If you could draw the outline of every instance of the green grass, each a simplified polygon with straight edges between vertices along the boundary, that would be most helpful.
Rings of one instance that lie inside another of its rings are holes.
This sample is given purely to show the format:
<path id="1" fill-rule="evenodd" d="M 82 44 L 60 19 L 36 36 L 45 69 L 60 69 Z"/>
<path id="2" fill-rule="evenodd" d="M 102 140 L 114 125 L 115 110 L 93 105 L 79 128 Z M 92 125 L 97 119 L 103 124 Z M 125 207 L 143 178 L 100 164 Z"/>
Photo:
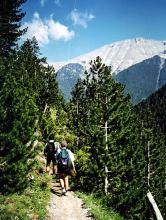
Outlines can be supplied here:
<path id="1" fill-rule="evenodd" d="M 93 194 L 87 194 L 80 192 L 76 192 L 77 195 L 82 199 L 85 204 L 85 207 L 88 208 L 90 216 L 92 216 L 93 219 L 98 220 L 123 220 L 123 218 L 110 208 L 106 206 L 106 205 L 103 199 L 95 197 Z"/>
<path id="2" fill-rule="evenodd" d="M 34 173 L 33 176 L 34 177 L 29 187 L 21 194 L 16 194 L 18 193 L 7 195 L 9 196 L 1 195 L 0 196 L 0 220 L 35 220 L 39 219 L 40 220 L 44 220 L 46 216 L 47 212 L 46 207 L 50 198 L 50 190 L 48 186 L 49 180 L 50 182 L 50 178 L 48 175 L 44 174 L 38 175 Z"/>

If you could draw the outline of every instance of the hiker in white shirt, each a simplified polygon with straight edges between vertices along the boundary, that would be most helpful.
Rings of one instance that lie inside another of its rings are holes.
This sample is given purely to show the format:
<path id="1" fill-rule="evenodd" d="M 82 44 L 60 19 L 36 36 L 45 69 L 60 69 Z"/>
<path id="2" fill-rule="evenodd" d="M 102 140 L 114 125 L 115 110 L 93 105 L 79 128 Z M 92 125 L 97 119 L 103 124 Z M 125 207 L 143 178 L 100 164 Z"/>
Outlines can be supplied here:
<path id="1" fill-rule="evenodd" d="M 69 177 L 71 169 L 75 169 L 74 166 L 74 154 L 68 149 L 67 148 L 67 143 L 66 141 L 62 141 L 61 144 L 61 150 L 57 156 L 58 166 L 57 165 L 59 177 L 60 178 L 60 182 L 62 189 L 62 195 L 67 195 L 67 192 L 69 188 Z"/>

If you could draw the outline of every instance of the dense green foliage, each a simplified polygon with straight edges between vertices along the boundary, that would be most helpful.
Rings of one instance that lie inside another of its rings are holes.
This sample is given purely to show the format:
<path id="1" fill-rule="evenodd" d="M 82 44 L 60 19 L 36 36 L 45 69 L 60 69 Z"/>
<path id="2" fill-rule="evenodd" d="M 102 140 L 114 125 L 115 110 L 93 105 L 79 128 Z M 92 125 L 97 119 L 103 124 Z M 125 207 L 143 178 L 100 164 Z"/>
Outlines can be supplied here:
<path id="1" fill-rule="evenodd" d="M 166 194 L 165 187 L 166 175 L 165 171 L 166 163 L 166 135 L 165 137 L 166 115 L 165 109 L 166 101 L 166 86 L 160 89 L 160 90 L 153 94 L 146 100 L 138 104 L 135 108 L 136 111 L 139 116 L 140 120 L 143 120 L 143 125 L 146 129 L 143 135 L 146 136 L 146 153 L 147 159 L 149 166 L 147 172 L 149 176 L 149 189 L 155 197 L 156 202 L 164 218 L 166 216 L 165 203 L 165 192 Z"/>
<path id="2" fill-rule="evenodd" d="M 48 66 L 44 58 L 39 58 L 39 49 L 36 40 L 26 40 L 19 50 L 6 61 L 1 60 L 0 77 L 1 75 L 0 106 L 0 150 L 1 154 L 0 161 L 0 173 L 1 171 L 0 182 L 4 192 L 11 192 L 20 190 L 25 188 L 28 182 L 27 176 L 33 164 L 34 159 L 41 149 L 36 143 L 36 141 L 40 141 L 43 133 L 45 133 L 47 122 L 43 123 L 44 119 L 43 118 L 46 111 L 46 105 L 48 111 L 53 106 L 57 107 L 61 102 L 62 98 L 58 91 L 58 87 L 54 73 L 54 69 Z"/>
<path id="3" fill-rule="evenodd" d="M 0 3 L 1 26 L 0 35 L 1 39 L 0 46 L 0 142 L 0 183 L 2 196 L 1 202 L 10 206 L 1 206 L 4 213 L 0 218 L 16 217 L 27 219 L 36 212 L 32 208 L 32 203 L 36 201 L 37 216 L 42 218 L 45 214 L 39 206 L 40 200 L 36 200 L 37 193 L 46 189 L 46 184 L 42 178 L 38 181 L 39 176 L 34 175 L 31 179 L 36 157 L 43 149 L 44 142 L 51 138 L 59 141 L 64 138 L 69 142 L 69 146 L 76 154 L 77 177 L 75 179 L 78 188 L 87 192 L 92 192 L 104 198 L 108 207 L 112 207 L 127 219 L 151 219 L 150 206 L 146 198 L 146 193 L 150 190 L 154 196 L 165 218 L 164 204 L 165 170 L 165 102 L 165 87 L 146 101 L 141 103 L 133 110 L 129 96 L 124 95 L 124 87 L 112 79 L 110 68 L 104 65 L 99 57 L 91 64 L 90 72 L 85 72 L 85 78 L 78 81 L 73 91 L 73 97 L 70 103 L 65 103 L 57 82 L 53 67 L 48 65 L 45 58 L 41 58 L 39 48 L 35 38 L 26 40 L 19 48 L 16 41 L 26 30 L 19 31 L 20 21 L 25 14 L 21 12 L 20 6 L 26 0 L 7 0 Z M 22 203 L 31 206 L 27 214 Z M 29 186 L 33 186 L 34 192 L 30 190 Z M 12 193 L 10 198 L 5 194 Z M 29 196 L 28 201 L 23 196 Z M 19 206 L 20 212 L 16 213 Z M 19 200 L 16 206 L 15 200 Z M 76 146 L 72 144 L 77 141 Z M 108 180 L 108 186 L 106 180 L 106 176 Z"/>
<path id="4" fill-rule="evenodd" d="M 21 20 L 25 14 L 21 12 L 20 6 L 26 1 L 24 0 L 9 0 L 0 2 L 1 17 L 0 24 L 1 28 L 0 32 L 1 40 L 0 47 L 1 51 L 0 58 L 0 139 L 0 178 L 1 192 L 4 193 L 17 192 L 26 188 L 29 182 L 28 176 L 31 171 L 36 155 L 38 155 L 44 146 L 37 144 L 52 138 L 59 137 L 59 139 L 66 136 L 72 140 L 73 138 L 66 128 L 66 114 L 64 110 L 64 103 L 63 98 L 59 91 L 54 68 L 48 65 L 45 58 L 41 58 L 41 56 L 38 44 L 35 38 L 26 40 L 20 47 L 17 45 L 17 41 L 24 32 L 26 30 L 19 30 Z M 3 59 L 7 57 L 9 59 Z"/>
<path id="5" fill-rule="evenodd" d="M 108 175 L 109 183 L 107 199 L 109 204 L 121 213 L 128 219 L 144 219 L 147 208 L 145 198 L 146 192 L 144 147 L 142 144 L 141 131 L 141 127 L 132 109 L 129 97 L 124 95 L 123 90 L 124 90 L 123 86 L 112 79 L 110 72 L 110 68 L 101 63 L 101 59 L 98 57 L 91 65 L 90 72 L 86 72 L 85 79 L 78 82 L 73 92 L 73 99 L 71 105 L 73 109 L 73 126 L 78 137 L 78 148 L 77 157 L 79 162 L 78 167 L 78 183 L 82 189 L 104 195 L 105 182 L 104 181 L 106 175 L 105 170 L 106 165 L 109 171 Z M 107 126 L 107 140 L 106 137 L 106 124 Z"/>
<path id="6" fill-rule="evenodd" d="M 21 24 L 20 23 L 21 19 L 25 16 L 25 13 L 23 13 L 20 7 L 27 0 L 1 0 L 0 3 L 0 55 L 3 57 L 7 57 L 12 51 L 13 53 L 14 48 L 17 44 L 17 40 L 19 39 L 21 35 L 25 33 L 26 29 L 20 29 Z"/>
<path id="7" fill-rule="evenodd" d="M 166 110 L 165 112 L 166 106 L 166 85 L 164 86 L 156 92 L 154 93 L 145 100 L 139 103 L 136 107 L 140 112 L 141 114 L 141 111 L 143 115 L 143 112 L 150 110 L 151 114 L 153 115 L 154 123 L 158 125 L 159 126 L 161 131 L 165 137 L 165 141 L 166 139 Z"/>
<path id="8" fill-rule="evenodd" d="M 27 164 L 28 159 L 34 158 L 35 149 L 33 149 L 33 140 L 35 140 L 35 132 L 37 128 L 35 121 L 38 120 L 38 109 L 35 103 L 35 97 L 30 95 L 27 89 L 23 86 L 22 79 L 18 75 L 18 68 L 17 64 L 13 61 L 11 61 L 9 66 L 7 66 L 5 72 L 1 72 L 0 75 L 5 74 L 4 82 L 1 88 L 0 105 L 0 156 L 0 173 L 1 171 L 0 180 L 1 186 L 6 192 L 6 190 L 10 191 L 17 190 L 26 186 L 26 180 L 25 178 L 29 169 L 32 163 L 30 160 Z"/>
<path id="9" fill-rule="evenodd" d="M 36 98 L 36 102 L 40 112 L 39 121 L 40 130 L 43 140 L 47 140 L 54 137 L 57 132 L 65 123 L 64 101 L 62 96 L 59 90 L 56 78 L 56 75 L 53 67 L 48 65 L 46 62 L 46 58 L 40 58 L 40 51 L 37 42 L 34 37 L 32 40 L 28 40 L 22 45 L 18 55 L 21 61 L 20 62 L 25 64 L 24 68 L 27 72 L 27 78 L 25 78 L 26 86 L 28 87 L 29 91 L 32 95 L 35 94 Z"/>

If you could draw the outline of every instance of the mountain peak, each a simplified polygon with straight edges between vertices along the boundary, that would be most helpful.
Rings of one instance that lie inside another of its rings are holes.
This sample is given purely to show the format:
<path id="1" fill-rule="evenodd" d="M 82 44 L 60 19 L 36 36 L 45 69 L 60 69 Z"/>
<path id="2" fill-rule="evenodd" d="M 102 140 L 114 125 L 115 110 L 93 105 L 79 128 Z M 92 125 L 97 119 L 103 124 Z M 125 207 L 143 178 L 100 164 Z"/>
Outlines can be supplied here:
<path id="1" fill-rule="evenodd" d="M 116 74 L 121 71 L 125 69 L 146 59 L 148 59 L 165 51 L 166 51 L 166 41 L 160 41 L 148 39 L 145 39 L 141 37 L 137 38 L 120 41 L 119 41 L 106 45 L 103 46 L 93 51 L 83 55 L 77 57 L 67 61 L 62 62 L 52 63 L 54 66 L 56 70 L 58 70 L 65 65 L 71 63 L 77 63 L 82 65 L 85 69 L 89 69 L 89 62 L 94 59 L 98 56 L 100 56 L 105 64 L 111 66 L 112 66 L 112 70 L 114 74 Z"/>
<path id="2" fill-rule="evenodd" d="M 153 92 L 160 88 L 166 81 L 166 41 L 159 41 L 140 38 L 136 38 L 132 39 L 128 39 L 123 41 L 118 41 L 114 43 L 104 46 L 91 52 L 75 58 L 66 62 L 60 64 L 64 66 L 58 70 L 57 74 L 60 85 L 61 90 L 64 91 L 65 98 L 69 99 L 71 95 L 70 93 L 71 89 L 75 84 L 78 78 L 82 78 L 84 75 L 84 70 L 89 68 L 89 61 L 94 59 L 98 56 L 102 57 L 102 62 L 109 66 L 112 66 L 112 70 L 113 78 L 118 81 L 125 85 L 125 92 L 130 94 L 132 98 L 132 101 L 134 104 L 149 96 Z"/>

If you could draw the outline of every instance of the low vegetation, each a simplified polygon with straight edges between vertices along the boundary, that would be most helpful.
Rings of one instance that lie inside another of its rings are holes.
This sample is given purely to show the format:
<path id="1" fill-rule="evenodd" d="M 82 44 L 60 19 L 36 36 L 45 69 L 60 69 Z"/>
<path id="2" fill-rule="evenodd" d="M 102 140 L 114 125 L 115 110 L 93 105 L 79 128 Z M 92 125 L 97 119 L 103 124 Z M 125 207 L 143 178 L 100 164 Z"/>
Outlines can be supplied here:
<path id="1" fill-rule="evenodd" d="M 123 218 L 119 215 L 111 208 L 107 207 L 107 201 L 100 198 L 95 197 L 95 195 L 91 194 L 87 194 L 80 192 L 75 193 L 83 200 L 86 208 L 88 208 L 89 212 L 89 214 L 93 219 L 98 220 L 123 220 Z"/>
<path id="2" fill-rule="evenodd" d="M 51 179 L 48 175 L 44 174 L 37 175 L 36 173 L 32 173 L 30 183 L 28 187 L 21 193 L 20 194 L 16 193 L 11 194 L 7 195 L 1 195 L 0 198 L 0 219 L 7 220 L 17 219 L 22 220 L 44 219 L 45 219 L 47 213 L 47 209 L 46 209 L 48 202 L 50 198 L 50 190 L 49 183 Z"/>

